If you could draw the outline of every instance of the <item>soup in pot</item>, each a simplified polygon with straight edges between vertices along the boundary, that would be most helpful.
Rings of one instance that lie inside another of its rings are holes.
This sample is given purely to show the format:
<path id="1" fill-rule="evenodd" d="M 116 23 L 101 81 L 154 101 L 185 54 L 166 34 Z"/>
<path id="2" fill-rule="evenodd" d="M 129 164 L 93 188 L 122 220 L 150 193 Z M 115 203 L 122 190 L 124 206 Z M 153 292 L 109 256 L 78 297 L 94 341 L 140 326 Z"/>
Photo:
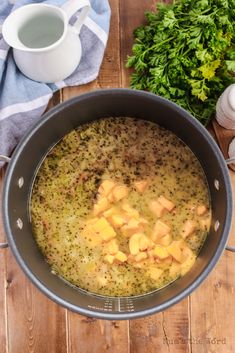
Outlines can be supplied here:
<path id="1" fill-rule="evenodd" d="M 41 166 L 34 183 L 31 201 L 31 214 L 33 231 L 36 242 L 53 272 L 73 285 L 90 292 L 107 296 L 132 296 L 144 294 L 161 288 L 187 273 L 193 265 L 209 231 L 211 220 L 210 198 L 205 176 L 198 160 L 189 148 L 173 133 L 151 122 L 132 118 L 105 118 L 81 126 L 67 134 L 48 154 Z"/>

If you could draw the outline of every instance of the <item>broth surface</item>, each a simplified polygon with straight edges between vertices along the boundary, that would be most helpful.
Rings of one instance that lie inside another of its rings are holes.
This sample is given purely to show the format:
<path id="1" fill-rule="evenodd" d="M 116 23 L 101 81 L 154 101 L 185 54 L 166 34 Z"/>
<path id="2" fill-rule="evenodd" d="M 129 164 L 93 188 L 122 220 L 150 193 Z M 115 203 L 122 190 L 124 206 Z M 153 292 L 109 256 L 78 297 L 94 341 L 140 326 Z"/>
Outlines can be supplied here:
<path id="1" fill-rule="evenodd" d="M 30 207 L 33 231 L 37 244 L 54 272 L 78 287 L 94 293 L 112 296 L 130 296 L 143 294 L 165 286 L 191 269 L 209 231 L 211 219 L 210 199 L 205 177 L 199 162 L 190 149 L 173 133 L 151 122 L 129 118 L 106 118 L 79 127 L 68 134 L 50 151 L 41 166 L 34 183 Z M 114 185 L 109 194 L 106 188 L 107 181 Z"/>

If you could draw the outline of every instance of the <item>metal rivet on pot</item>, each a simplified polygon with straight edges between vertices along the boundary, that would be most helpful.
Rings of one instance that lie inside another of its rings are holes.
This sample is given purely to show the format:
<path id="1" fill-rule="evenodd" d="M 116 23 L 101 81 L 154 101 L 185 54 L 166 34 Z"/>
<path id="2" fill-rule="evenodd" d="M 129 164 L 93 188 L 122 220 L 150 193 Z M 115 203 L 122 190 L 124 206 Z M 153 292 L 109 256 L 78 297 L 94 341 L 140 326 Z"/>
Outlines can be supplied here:
<path id="1" fill-rule="evenodd" d="M 217 220 L 214 225 L 214 229 L 216 232 L 219 228 L 220 224 L 221 223 Z"/>
<path id="2" fill-rule="evenodd" d="M 21 189 L 24 184 L 24 178 L 22 177 L 20 177 L 18 181 L 18 183 L 19 189 L 20 187 Z"/>
<path id="3" fill-rule="evenodd" d="M 220 186 L 219 182 L 216 178 L 214 181 L 214 185 L 216 190 L 219 190 Z"/>
<path id="4" fill-rule="evenodd" d="M 23 222 L 19 217 L 16 222 L 18 228 L 21 229 L 23 228 Z"/>

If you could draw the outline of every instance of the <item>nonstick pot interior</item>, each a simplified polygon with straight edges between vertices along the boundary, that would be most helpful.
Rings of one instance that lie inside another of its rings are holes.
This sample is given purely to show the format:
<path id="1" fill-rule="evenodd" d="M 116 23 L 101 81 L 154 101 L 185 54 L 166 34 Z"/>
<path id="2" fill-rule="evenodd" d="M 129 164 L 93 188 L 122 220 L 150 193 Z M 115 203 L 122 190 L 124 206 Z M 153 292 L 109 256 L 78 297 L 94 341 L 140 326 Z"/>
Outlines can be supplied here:
<path id="1" fill-rule="evenodd" d="M 176 105 L 158 96 L 145 92 L 123 89 L 111 89 L 92 92 L 72 99 L 56 107 L 47 113 L 43 117 L 24 138 L 14 153 L 5 178 L 3 202 L 3 212 L 4 224 L 10 246 L 19 264 L 35 285 L 53 300 L 67 308 L 85 315 L 107 319 L 128 319 L 147 315 L 163 310 L 179 301 L 195 289 L 212 269 L 219 258 L 226 244 L 231 222 L 232 208 L 232 195 L 228 172 L 222 156 L 216 144 L 203 126 L 185 111 Z M 140 297 L 124 298 L 117 298 L 96 296 L 72 287 L 50 272 L 50 269 L 37 247 L 32 234 L 29 211 L 29 203 L 31 187 L 37 170 L 48 150 L 72 129 L 81 124 L 87 123 L 97 119 L 111 116 L 130 116 L 155 122 L 177 134 L 191 149 L 200 161 L 205 173 L 208 183 L 211 197 L 213 218 L 210 232 L 195 264 L 191 271 L 182 278 L 163 289 Z"/>

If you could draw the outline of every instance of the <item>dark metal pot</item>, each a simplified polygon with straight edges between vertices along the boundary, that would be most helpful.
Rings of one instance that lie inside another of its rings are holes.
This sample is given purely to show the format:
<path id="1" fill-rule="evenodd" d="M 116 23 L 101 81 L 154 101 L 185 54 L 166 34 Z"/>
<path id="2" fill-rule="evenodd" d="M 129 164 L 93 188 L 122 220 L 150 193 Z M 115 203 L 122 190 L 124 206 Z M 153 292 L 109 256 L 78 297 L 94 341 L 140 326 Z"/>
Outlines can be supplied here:
<path id="1" fill-rule="evenodd" d="M 37 287 L 51 299 L 69 309 L 82 314 L 103 319 L 131 319 L 159 312 L 173 305 L 191 293 L 206 277 L 216 264 L 226 245 L 231 224 L 232 216 L 232 191 L 227 167 L 221 152 L 208 132 L 202 125 L 187 112 L 170 101 L 149 93 L 125 89 L 110 89 L 96 91 L 76 97 L 57 106 L 48 112 L 31 130 L 23 139 L 16 149 L 8 166 L 4 184 L 3 201 L 3 219 L 9 245 L 19 264 L 26 274 Z M 38 169 L 49 149 L 71 130 L 82 124 L 101 118 L 111 116 L 130 116 L 155 122 L 172 131 L 189 146 L 201 163 L 205 173 L 210 191 L 212 207 L 212 223 L 210 232 L 195 264 L 190 272 L 167 287 L 149 294 L 136 297 L 118 298 L 97 296 L 72 287 L 50 272 L 50 269 L 37 247 L 32 234 L 29 211 L 29 201 L 33 182 Z"/>

